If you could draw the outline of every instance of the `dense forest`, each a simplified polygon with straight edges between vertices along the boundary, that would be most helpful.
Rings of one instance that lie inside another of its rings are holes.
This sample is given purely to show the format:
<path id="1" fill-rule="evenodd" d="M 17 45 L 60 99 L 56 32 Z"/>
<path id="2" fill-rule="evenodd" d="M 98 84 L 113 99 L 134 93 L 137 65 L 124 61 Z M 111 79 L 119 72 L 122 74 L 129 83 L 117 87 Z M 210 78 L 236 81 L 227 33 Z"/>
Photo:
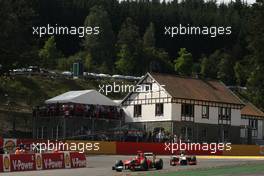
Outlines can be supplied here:
<path id="1" fill-rule="evenodd" d="M 175 73 L 180 75 L 197 76 L 204 78 L 218 79 L 229 85 L 247 87 L 247 92 L 242 95 L 260 107 L 264 107 L 264 17 L 264 0 L 258 0 L 254 5 L 249 5 L 240 0 L 226 4 L 215 1 L 191 0 L 180 1 L 176 0 L 170 2 L 155 0 L 120 1 L 114 0 L 34 0 L 30 1 L 24 0 L 0 0 L 0 63 L 4 71 L 14 68 L 25 67 L 31 65 L 38 65 L 47 69 L 60 70 L 70 70 L 72 63 L 81 59 L 87 72 L 92 72 L 116 74 L 141 75 L 149 71 Z M 232 34 L 213 37 L 206 35 L 179 35 L 175 37 L 164 36 L 164 26 L 176 26 L 180 24 L 194 26 L 220 26 L 232 28 Z M 87 35 L 83 38 L 76 35 L 47 35 L 40 37 L 32 34 L 32 26 L 47 26 L 47 24 L 55 26 L 100 26 L 100 35 Z"/>

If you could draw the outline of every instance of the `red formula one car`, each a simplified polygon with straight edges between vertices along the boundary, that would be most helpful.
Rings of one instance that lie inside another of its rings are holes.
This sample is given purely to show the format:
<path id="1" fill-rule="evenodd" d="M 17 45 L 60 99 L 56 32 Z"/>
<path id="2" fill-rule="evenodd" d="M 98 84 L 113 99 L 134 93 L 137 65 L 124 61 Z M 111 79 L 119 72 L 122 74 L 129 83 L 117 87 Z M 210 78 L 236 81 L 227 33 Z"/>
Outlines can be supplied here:
<path id="1" fill-rule="evenodd" d="M 158 170 L 163 169 L 163 160 L 161 159 L 157 159 L 155 154 L 151 153 L 143 153 L 142 151 L 138 151 L 137 154 L 138 155 L 134 158 L 122 161 L 123 160 L 116 161 L 116 163 L 112 168 L 112 170 L 117 170 L 115 171 L 121 172 L 122 170 L 141 171 L 146 171 L 150 169 L 156 169 Z"/>
<path id="2" fill-rule="evenodd" d="M 171 166 L 182 165 L 197 165 L 197 163 L 196 156 L 192 155 L 186 155 L 183 153 L 179 154 L 181 155 L 175 155 L 171 156 L 170 163 Z"/>

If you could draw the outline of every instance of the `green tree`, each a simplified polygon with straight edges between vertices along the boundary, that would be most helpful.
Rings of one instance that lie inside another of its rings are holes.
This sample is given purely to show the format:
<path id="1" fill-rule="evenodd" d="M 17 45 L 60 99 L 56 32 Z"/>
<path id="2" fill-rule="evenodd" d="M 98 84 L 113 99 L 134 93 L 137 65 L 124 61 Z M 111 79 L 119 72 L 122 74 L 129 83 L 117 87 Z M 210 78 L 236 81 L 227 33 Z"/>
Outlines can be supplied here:
<path id="1" fill-rule="evenodd" d="M 118 39 L 117 44 L 118 52 L 117 56 L 116 69 L 119 71 L 124 74 L 133 74 L 142 73 L 142 68 L 143 70 L 144 65 L 140 64 L 142 60 L 141 59 L 140 57 L 142 53 L 142 41 L 140 40 L 140 36 L 138 31 L 138 27 L 134 24 L 131 18 L 127 18 L 123 24 L 118 34 Z"/>
<path id="2" fill-rule="evenodd" d="M 234 65 L 232 56 L 228 55 L 230 54 L 222 53 L 220 61 L 218 65 L 216 66 L 218 67 L 217 78 L 224 82 L 224 83 L 229 84 L 234 84 L 235 80 L 234 82 Z"/>
<path id="3" fill-rule="evenodd" d="M 129 49 L 132 53 L 136 54 L 141 47 L 141 43 L 142 43 L 140 39 L 139 30 L 137 26 L 136 26 L 131 18 L 127 18 L 122 25 L 120 31 L 119 30 L 118 36 L 117 47 L 121 48 L 124 46 L 122 45 L 127 45 L 127 49 Z"/>
<path id="4" fill-rule="evenodd" d="M 60 58 L 58 61 L 58 65 L 57 69 L 62 70 L 71 70 L 73 66 L 73 63 L 81 61 L 83 63 L 84 69 L 85 71 L 90 72 L 94 72 L 100 71 L 93 66 L 95 65 L 92 59 L 90 54 L 86 52 L 81 51 L 73 55 L 68 57 L 69 58 Z"/>
<path id="5" fill-rule="evenodd" d="M 201 67 L 200 63 L 193 63 L 192 70 L 193 77 L 194 76 L 199 75 L 201 71 Z"/>
<path id="6" fill-rule="evenodd" d="M 144 72 L 150 71 L 151 72 L 170 72 L 174 69 L 171 68 L 173 67 L 170 61 L 170 59 L 168 53 L 162 49 L 159 49 L 155 47 L 156 42 L 155 35 L 155 28 L 153 22 L 152 24 L 152 21 L 146 30 L 143 37 L 143 58 L 145 58 L 141 60 L 140 65 L 144 65 L 146 67 L 141 70 Z"/>
<path id="7" fill-rule="evenodd" d="M 173 65 L 170 60 L 170 58 L 167 52 L 162 49 L 158 49 L 151 47 L 147 47 L 149 48 L 144 48 L 144 56 L 141 62 L 142 65 L 144 65 L 144 69 L 143 72 L 173 72 Z"/>
<path id="8" fill-rule="evenodd" d="M 57 68 L 58 70 L 65 71 L 70 69 L 72 65 L 70 63 L 68 58 L 60 58 L 59 60 L 58 58 Z"/>
<path id="9" fill-rule="evenodd" d="M 116 64 L 116 68 L 120 73 L 125 74 L 129 74 L 133 73 L 134 68 L 135 70 L 136 64 L 136 63 L 133 55 L 128 48 L 127 45 L 122 45 L 121 49 L 117 55 L 118 57 L 118 59 L 115 64 Z"/>
<path id="10" fill-rule="evenodd" d="M 87 54 L 84 59 L 84 67 L 86 71 L 91 72 L 95 71 L 94 65 L 95 65 L 93 60 L 90 54 Z"/>
<path id="11" fill-rule="evenodd" d="M 153 23 L 151 22 L 148 28 L 147 28 L 143 37 L 143 46 L 146 47 L 155 47 L 156 40 L 155 37 L 155 28 Z"/>
<path id="12" fill-rule="evenodd" d="M 46 68 L 55 68 L 57 65 L 58 60 L 62 57 L 62 55 L 60 51 L 56 49 L 56 42 L 54 36 L 49 37 L 45 43 L 43 48 L 39 50 L 39 57 L 41 58 L 42 66 L 44 66 Z"/>
<path id="13" fill-rule="evenodd" d="M 113 62 L 114 50 L 114 34 L 113 32 L 111 23 L 109 19 L 108 14 L 103 8 L 98 6 L 94 6 L 91 10 L 89 16 L 86 17 L 85 22 L 84 21 L 85 26 L 89 26 L 95 28 L 95 27 L 99 27 L 99 32 L 98 34 L 86 35 L 83 43 L 85 48 L 90 54 L 92 58 L 96 65 L 100 66 L 101 64 L 105 63 L 108 70 L 110 70 L 111 66 Z"/>
<path id="14" fill-rule="evenodd" d="M 217 77 L 218 68 L 217 65 L 219 64 L 220 60 L 222 54 L 220 50 L 216 50 L 216 51 L 207 57 L 208 56 L 203 56 L 202 60 L 201 61 L 201 69 L 200 74 L 205 78 L 209 78 L 216 79 Z"/>
<path id="15" fill-rule="evenodd" d="M 241 86 L 245 86 L 245 85 L 247 81 L 248 75 L 247 68 L 242 64 L 240 63 L 242 62 L 236 62 L 234 68 L 235 75 L 236 81 L 237 84 Z"/>
<path id="16" fill-rule="evenodd" d="M 250 51 L 248 58 L 251 58 L 251 63 L 252 67 L 251 67 L 247 85 L 249 92 L 249 96 L 254 103 L 258 106 L 263 108 L 264 110 L 264 88 L 263 90 L 264 84 L 264 49 L 263 51 L 264 42 L 264 0 L 256 0 L 257 3 L 253 5 L 251 19 L 250 28 L 249 41 L 249 45 L 248 47 Z"/>
<path id="17" fill-rule="evenodd" d="M 192 54 L 187 51 L 186 48 L 181 48 L 179 52 L 178 53 L 179 57 L 175 60 L 174 61 L 175 65 L 174 68 L 177 73 L 181 75 L 190 75 L 192 72 L 193 61 Z"/>
<path id="18" fill-rule="evenodd" d="M 211 71 L 211 66 L 212 66 L 208 57 L 204 56 L 202 59 L 201 64 L 201 70 L 200 74 L 204 77 L 208 77 L 210 75 Z"/>
<path id="19" fill-rule="evenodd" d="M 19 0 L 9 1 L 0 0 L 0 30 L 1 28 L 0 37 L 0 63 L 5 71 L 13 67 L 18 67 L 23 66 L 27 64 L 34 64 L 38 63 L 37 56 L 37 45 L 30 30 L 33 25 L 33 20 L 36 16 L 36 13 L 34 9 L 34 1 Z"/>

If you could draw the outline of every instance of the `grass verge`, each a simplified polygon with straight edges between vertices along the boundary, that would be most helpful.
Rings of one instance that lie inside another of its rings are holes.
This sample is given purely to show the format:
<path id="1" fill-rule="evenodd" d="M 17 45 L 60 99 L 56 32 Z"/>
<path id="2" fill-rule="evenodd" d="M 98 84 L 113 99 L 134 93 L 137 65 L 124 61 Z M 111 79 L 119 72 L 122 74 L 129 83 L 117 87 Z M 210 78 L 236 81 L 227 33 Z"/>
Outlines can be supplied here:
<path id="1" fill-rule="evenodd" d="M 183 170 L 171 173 L 160 174 L 155 174 L 153 175 L 172 176 L 227 176 L 232 175 L 232 176 L 244 174 L 257 174 L 264 175 L 264 165 L 262 164 L 254 164 L 256 165 L 249 164 L 251 165 L 246 165 L 230 166 L 220 167 L 205 169 L 188 170 Z"/>

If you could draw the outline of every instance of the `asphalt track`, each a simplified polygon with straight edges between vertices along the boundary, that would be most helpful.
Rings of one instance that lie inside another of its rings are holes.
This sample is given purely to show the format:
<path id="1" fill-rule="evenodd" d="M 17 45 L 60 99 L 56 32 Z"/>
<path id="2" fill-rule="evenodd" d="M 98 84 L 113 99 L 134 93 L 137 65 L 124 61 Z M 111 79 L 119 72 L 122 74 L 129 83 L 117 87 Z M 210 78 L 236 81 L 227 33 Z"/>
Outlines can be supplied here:
<path id="1" fill-rule="evenodd" d="M 173 166 L 175 167 L 169 165 L 169 156 L 157 156 L 158 158 L 162 158 L 164 162 L 164 169 L 159 171 L 153 170 L 145 172 L 133 172 L 129 171 L 117 172 L 112 170 L 111 168 L 115 161 L 121 159 L 121 160 L 130 158 L 135 156 L 125 156 L 101 155 L 97 156 L 87 156 L 87 168 L 69 169 L 43 170 L 39 171 L 14 172 L 6 173 L 0 173 L 0 176 L 119 176 L 140 175 L 144 175 L 147 173 L 152 176 L 155 172 L 155 175 L 159 175 L 162 173 L 166 173 L 175 172 L 179 170 L 190 170 L 204 168 L 210 168 L 224 166 L 240 165 L 245 164 L 264 163 L 264 157 L 239 157 L 207 156 L 197 156 L 198 164 L 195 166 Z"/>

